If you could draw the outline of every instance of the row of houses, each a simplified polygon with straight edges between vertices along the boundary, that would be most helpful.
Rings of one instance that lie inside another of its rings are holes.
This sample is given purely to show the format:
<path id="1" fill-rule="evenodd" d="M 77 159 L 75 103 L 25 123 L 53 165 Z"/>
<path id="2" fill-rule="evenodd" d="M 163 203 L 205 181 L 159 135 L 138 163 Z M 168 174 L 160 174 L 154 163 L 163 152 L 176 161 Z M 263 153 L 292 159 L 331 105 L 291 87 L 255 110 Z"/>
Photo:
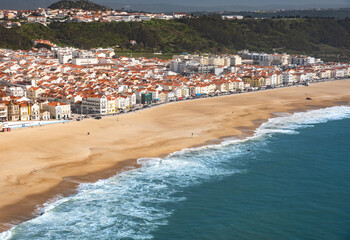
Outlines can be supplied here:
<path id="1" fill-rule="evenodd" d="M 187 13 L 183 13 L 175 12 L 173 14 L 155 13 L 151 13 L 129 12 L 113 10 L 101 11 L 91 11 L 80 9 L 73 8 L 71 9 L 52 9 L 41 8 L 34 10 L 0 10 L 0 19 L 11 20 L 12 23 L 15 20 L 27 20 L 28 23 L 40 23 L 45 24 L 49 22 L 55 21 L 66 22 L 92 22 L 97 21 L 102 22 L 123 21 L 127 22 L 136 21 L 148 21 L 152 19 L 162 19 L 167 20 L 177 18 L 190 17 L 191 15 Z"/>
<path id="2" fill-rule="evenodd" d="M 14 101 L 20 104 L 24 103 L 44 105 L 39 111 L 48 111 L 51 119 L 60 119 L 70 117 L 63 106 L 69 106 L 71 112 L 86 114 L 112 114 L 139 107 L 144 104 L 159 102 L 166 102 L 210 95 L 216 95 L 247 91 L 262 88 L 276 87 L 329 78 L 342 78 L 350 76 L 350 65 L 346 63 L 323 63 L 284 69 L 282 66 L 264 66 L 242 63 L 220 68 L 220 73 L 197 73 L 182 75 L 171 70 L 171 60 L 119 57 L 115 57 L 110 49 L 92 49 L 88 51 L 67 48 L 63 49 L 55 47 L 54 50 L 35 49 L 26 51 L 22 50 L 16 50 L 0 49 L 0 84 L 0 93 L 3 97 L 0 100 L 9 102 Z M 74 57 L 87 57 L 94 56 L 98 62 L 79 65 L 60 61 L 60 55 Z M 203 59 L 203 61 L 224 61 L 233 59 L 237 56 L 214 56 Z M 25 114 L 21 117 L 17 113 L 15 119 L 26 119 Z M 54 103 L 55 111 L 47 109 Z M 194 56 L 194 58 L 201 60 L 202 56 Z M 178 57 L 184 60 L 189 57 Z M 36 112 L 29 108 L 28 112 Z"/>
<path id="3" fill-rule="evenodd" d="M 265 53 L 249 52 L 249 50 L 242 50 L 237 53 L 244 59 L 247 60 L 251 60 L 253 64 L 264 66 L 277 65 L 293 65 L 302 66 L 318 64 L 322 63 L 321 59 L 317 59 L 314 57 L 303 55 L 292 55 L 285 53 L 280 54 L 278 53 L 271 54 Z"/>
<path id="4" fill-rule="evenodd" d="M 0 101 L 0 122 L 13 121 L 34 121 L 55 119 L 58 120 L 71 118 L 71 111 L 70 106 L 71 105 L 57 102 L 33 103 L 25 101 L 17 102 L 19 101 Z"/>

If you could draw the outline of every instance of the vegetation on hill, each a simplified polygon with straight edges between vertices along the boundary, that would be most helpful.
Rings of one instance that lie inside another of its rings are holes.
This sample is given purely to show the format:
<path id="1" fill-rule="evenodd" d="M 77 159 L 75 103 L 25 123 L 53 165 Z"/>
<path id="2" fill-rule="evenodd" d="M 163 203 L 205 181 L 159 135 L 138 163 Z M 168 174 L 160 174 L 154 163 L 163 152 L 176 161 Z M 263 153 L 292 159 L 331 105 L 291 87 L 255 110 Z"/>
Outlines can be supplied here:
<path id="1" fill-rule="evenodd" d="M 94 3 L 87 0 L 63 0 L 59 1 L 52 4 L 47 8 L 54 9 L 66 9 L 77 8 L 90 11 L 104 11 L 111 10 L 111 8 Z"/>
<path id="2" fill-rule="evenodd" d="M 88 49 L 95 47 L 118 47 L 118 51 L 151 52 L 175 53 L 192 52 L 233 53 L 238 50 L 245 49 L 256 51 L 272 52 L 274 51 L 316 55 L 332 59 L 347 60 L 350 56 L 350 19 L 315 19 L 309 18 L 288 20 L 268 19 L 256 20 L 252 19 L 238 20 L 223 20 L 218 16 L 204 16 L 197 18 L 187 18 L 175 20 L 152 20 L 147 22 L 77 23 L 63 23 L 55 22 L 46 27 L 39 24 L 26 24 L 19 28 L 14 28 L 10 30 L 0 28 L 0 47 L 23 49 L 31 48 L 30 39 L 46 39 L 62 46 L 71 46 Z M 136 44 L 132 45 L 129 40 L 135 40 Z"/>
<path id="3" fill-rule="evenodd" d="M 260 18 L 301 18 L 305 17 L 314 18 L 338 18 L 342 19 L 350 17 L 350 8 L 331 8 L 327 9 L 311 9 L 289 10 L 278 10 L 256 11 L 228 11 L 221 13 L 224 15 L 240 15 L 245 17 Z M 193 14 L 198 16 L 208 14 L 205 12 L 197 12 Z"/>
<path id="4" fill-rule="evenodd" d="M 32 41 L 27 37 L 21 34 L 21 30 L 17 27 L 12 29 L 7 29 L 1 26 L 0 27 L 0 48 L 13 49 L 28 49 L 32 47 L 33 45 Z"/>

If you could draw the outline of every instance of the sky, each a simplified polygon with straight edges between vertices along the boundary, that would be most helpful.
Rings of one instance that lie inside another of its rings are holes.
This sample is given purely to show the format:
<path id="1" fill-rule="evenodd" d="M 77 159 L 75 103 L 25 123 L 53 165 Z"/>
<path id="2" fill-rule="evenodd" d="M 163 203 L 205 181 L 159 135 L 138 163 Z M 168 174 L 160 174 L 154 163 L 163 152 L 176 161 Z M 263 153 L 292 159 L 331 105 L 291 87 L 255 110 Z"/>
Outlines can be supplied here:
<path id="1" fill-rule="evenodd" d="M 350 7 L 350 0 L 214 0 L 168 0 L 92 0 L 93 2 L 109 6 L 113 8 L 130 8 L 136 10 L 142 10 L 142 8 L 149 8 L 148 11 L 155 9 L 168 9 L 170 11 L 176 8 L 176 11 L 183 9 L 185 11 L 191 11 L 196 9 L 201 10 L 226 10 L 224 9 L 233 10 L 260 10 L 286 8 L 294 9 L 305 8 L 327 8 L 346 7 Z M 52 3 L 59 0 L 0 0 L 0 9 L 35 9 L 39 7 L 47 7 Z"/>

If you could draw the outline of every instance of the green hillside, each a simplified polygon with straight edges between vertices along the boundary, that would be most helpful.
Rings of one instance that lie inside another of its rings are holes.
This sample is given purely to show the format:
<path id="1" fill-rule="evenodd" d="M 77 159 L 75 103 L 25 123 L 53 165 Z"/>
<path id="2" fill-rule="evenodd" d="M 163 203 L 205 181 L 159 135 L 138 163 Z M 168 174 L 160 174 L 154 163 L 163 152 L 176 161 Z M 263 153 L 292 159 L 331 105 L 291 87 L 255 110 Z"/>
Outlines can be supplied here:
<path id="1" fill-rule="evenodd" d="M 91 2 L 87 0 L 61 0 L 61 1 L 53 3 L 47 8 L 54 9 L 66 9 L 77 8 L 90 11 L 104 11 L 112 9 L 108 7 L 107 7 Z"/>
<path id="2" fill-rule="evenodd" d="M 88 49 L 94 47 L 109 47 L 119 45 L 118 51 L 150 52 L 161 51 L 165 53 L 197 52 L 230 53 L 243 49 L 248 49 L 255 51 L 271 52 L 276 48 L 279 52 L 304 53 L 331 59 L 348 60 L 350 56 L 350 19 L 313 19 L 309 18 L 292 20 L 270 19 L 257 20 L 251 19 L 230 21 L 224 20 L 217 16 L 204 17 L 173 20 L 153 20 L 148 22 L 76 23 L 51 23 L 48 27 L 38 24 L 26 24 L 19 28 L 7 29 L 5 34 L 0 34 L 0 47 L 17 48 L 30 48 L 29 40 L 38 38 L 47 39 L 59 45 L 66 46 L 71 46 Z M 138 43 L 132 46 L 129 40 L 134 40 Z M 2 33 L 5 29 L 0 29 L 0 33 Z"/>

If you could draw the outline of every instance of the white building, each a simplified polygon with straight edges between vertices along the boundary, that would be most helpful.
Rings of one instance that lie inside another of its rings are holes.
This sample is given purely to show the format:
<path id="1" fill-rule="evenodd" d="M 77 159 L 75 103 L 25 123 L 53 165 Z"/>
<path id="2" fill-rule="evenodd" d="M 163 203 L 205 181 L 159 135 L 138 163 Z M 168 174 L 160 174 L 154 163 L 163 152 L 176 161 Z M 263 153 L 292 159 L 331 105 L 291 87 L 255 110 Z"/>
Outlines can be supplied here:
<path id="1" fill-rule="evenodd" d="M 82 103 L 82 112 L 85 114 L 107 114 L 107 97 L 103 95 L 104 96 L 92 96 L 85 98 L 83 98 Z"/>
<path id="2" fill-rule="evenodd" d="M 232 56 L 231 57 L 231 64 L 229 65 L 233 66 L 240 65 L 242 64 L 242 58 L 240 56 L 236 55 Z"/>
<path id="3" fill-rule="evenodd" d="M 48 111 L 50 114 L 51 118 L 59 120 L 64 119 L 69 119 L 71 116 L 71 109 L 69 104 L 61 103 L 57 102 L 53 102 L 51 103 L 43 104 L 43 109 L 44 111 Z"/>
<path id="4" fill-rule="evenodd" d="M 85 65 L 94 64 L 98 64 L 98 59 L 96 58 L 73 58 L 72 60 L 72 64 L 77 65 Z"/>
<path id="5" fill-rule="evenodd" d="M 33 120 L 40 120 L 40 106 L 36 103 L 35 103 L 29 107 L 31 108 L 30 111 L 30 119 Z"/>
<path id="6" fill-rule="evenodd" d="M 0 122 L 3 121 L 7 121 L 8 115 L 8 109 L 6 105 L 4 104 L 6 103 L 0 103 Z"/>
<path id="7" fill-rule="evenodd" d="M 236 19 L 240 20 L 244 18 L 243 16 L 239 15 L 222 15 L 222 19 L 227 20 L 232 20 Z"/>
<path id="8" fill-rule="evenodd" d="M 48 19 L 44 16 L 35 16 L 31 15 L 27 17 L 28 24 L 29 23 L 46 23 L 46 19 Z"/>
<path id="9" fill-rule="evenodd" d="M 12 87 L 7 87 L 6 90 L 6 94 L 9 96 L 20 97 L 22 97 L 26 96 L 26 92 L 25 89 L 21 88 L 22 87 L 10 86 Z"/>
<path id="10" fill-rule="evenodd" d="M 292 73 L 288 72 L 284 72 L 282 75 L 282 81 L 284 85 L 288 85 L 293 84 L 294 80 L 294 77 Z"/>
<path id="11" fill-rule="evenodd" d="M 179 59 L 175 59 L 171 61 L 170 62 L 170 71 L 178 73 L 176 72 L 179 72 L 179 63 L 182 61 Z"/>

